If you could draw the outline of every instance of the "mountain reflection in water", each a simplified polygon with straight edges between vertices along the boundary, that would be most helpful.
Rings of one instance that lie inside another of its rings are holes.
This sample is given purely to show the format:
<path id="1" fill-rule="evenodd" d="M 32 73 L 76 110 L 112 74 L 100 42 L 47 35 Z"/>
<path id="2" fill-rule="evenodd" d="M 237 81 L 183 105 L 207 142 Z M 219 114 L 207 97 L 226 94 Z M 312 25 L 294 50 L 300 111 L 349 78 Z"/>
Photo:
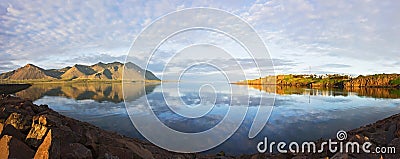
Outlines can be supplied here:
<path id="1" fill-rule="evenodd" d="M 98 102 L 102 102 L 106 101 L 115 103 L 119 103 L 124 101 L 123 97 L 122 84 L 120 83 L 111 83 L 92 82 L 88 83 L 53 83 L 34 84 L 29 88 L 16 93 L 14 94 L 23 98 L 28 98 L 34 101 L 41 98 L 45 96 L 56 96 L 70 98 L 68 99 L 83 100 L 90 99 Z M 123 85 L 127 88 L 126 94 L 129 98 L 126 100 L 132 101 L 144 95 L 152 92 L 158 84 L 146 84 L 145 91 L 143 88 L 144 83 L 127 83 Z"/>
<path id="2" fill-rule="evenodd" d="M 181 94 L 176 94 L 168 90 L 176 87 L 175 83 L 163 83 L 164 90 L 158 85 L 147 85 L 143 90 L 143 83 L 124 83 L 124 87 L 130 88 L 123 93 L 129 98 L 125 101 L 131 106 L 126 109 L 123 97 L 122 83 L 68 83 L 64 84 L 34 84 L 29 88 L 15 94 L 20 97 L 32 99 L 36 105 L 47 104 L 51 108 L 64 115 L 93 124 L 103 129 L 117 132 L 124 135 L 145 140 L 133 125 L 128 115 L 134 112 L 145 122 L 149 114 L 144 108 L 146 102 L 153 103 L 152 110 L 163 123 L 173 129 L 185 132 L 197 132 L 207 130 L 221 121 L 232 103 L 236 106 L 245 106 L 250 95 L 250 104 L 245 119 L 242 124 L 232 137 L 222 144 L 206 152 L 214 154 L 223 151 L 228 154 L 236 155 L 257 152 L 256 146 L 258 142 L 263 141 L 266 136 L 270 142 L 288 141 L 298 141 L 297 142 L 318 140 L 320 138 L 334 138 L 338 130 L 350 130 L 376 121 L 400 112 L 400 94 L 398 89 L 382 88 L 366 88 L 338 89 L 326 88 L 322 89 L 294 87 L 279 87 L 255 85 L 250 86 L 240 85 L 228 85 L 224 84 L 220 87 L 216 85 L 215 107 L 203 118 L 188 119 L 173 113 L 167 105 L 164 99 L 171 99 L 172 107 L 181 107 L 178 101 L 182 100 L 185 104 L 194 105 L 200 103 L 199 94 L 197 84 L 187 83 L 181 84 Z M 253 139 L 248 139 L 248 133 L 258 108 L 259 94 L 270 96 L 276 96 L 272 113 L 265 128 Z M 235 92 L 222 91 L 225 86 L 234 88 Z M 205 97 L 210 96 L 204 93 Z M 247 90 L 242 92 L 239 90 Z"/>

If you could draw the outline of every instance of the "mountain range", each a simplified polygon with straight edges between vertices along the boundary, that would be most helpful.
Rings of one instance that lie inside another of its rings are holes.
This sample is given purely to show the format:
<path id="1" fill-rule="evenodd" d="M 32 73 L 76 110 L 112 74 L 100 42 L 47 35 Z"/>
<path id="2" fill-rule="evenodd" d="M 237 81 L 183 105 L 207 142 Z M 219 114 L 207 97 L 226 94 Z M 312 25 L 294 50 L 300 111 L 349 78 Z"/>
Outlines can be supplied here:
<path id="1" fill-rule="evenodd" d="M 125 74 L 130 76 L 125 80 L 134 81 L 155 80 L 159 80 L 151 71 L 145 70 L 133 63 L 129 62 L 125 64 L 118 62 L 108 63 L 104 63 L 100 62 L 91 66 L 85 65 L 81 65 L 77 64 L 71 67 L 67 67 L 59 69 L 44 69 L 39 67 L 32 64 L 28 64 L 22 67 L 12 71 L 0 74 L 0 79 L 7 80 L 63 80 L 86 79 L 111 80 L 122 80 L 123 70 L 125 69 Z M 143 71 L 145 73 L 143 76 Z"/>

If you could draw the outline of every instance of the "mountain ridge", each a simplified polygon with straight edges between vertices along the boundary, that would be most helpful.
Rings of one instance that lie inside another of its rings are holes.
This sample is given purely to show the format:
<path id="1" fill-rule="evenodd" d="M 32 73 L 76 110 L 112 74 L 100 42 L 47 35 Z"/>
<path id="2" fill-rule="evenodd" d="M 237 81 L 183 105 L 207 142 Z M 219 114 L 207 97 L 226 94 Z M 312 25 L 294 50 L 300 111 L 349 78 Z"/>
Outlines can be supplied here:
<path id="1" fill-rule="evenodd" d="M 47 70 L 33 64 L 28 64 L 15 70 L 3 73 L 0 74 L 0 79 L 3 80 L 73 80 L 77 79 L 98 80 L 122 80 L 123 74 L 129 75 L 126 80 L 135 81 L 160 80 L 151 71 L 145 70 L 133 63 L 129 62 L 124 64 L 119 62 L 105 63 L 100 62 L 92 65 L 86 65 L 76 64 L 70 68 L 70 66 L 59 69 L 47 69 Z"/>

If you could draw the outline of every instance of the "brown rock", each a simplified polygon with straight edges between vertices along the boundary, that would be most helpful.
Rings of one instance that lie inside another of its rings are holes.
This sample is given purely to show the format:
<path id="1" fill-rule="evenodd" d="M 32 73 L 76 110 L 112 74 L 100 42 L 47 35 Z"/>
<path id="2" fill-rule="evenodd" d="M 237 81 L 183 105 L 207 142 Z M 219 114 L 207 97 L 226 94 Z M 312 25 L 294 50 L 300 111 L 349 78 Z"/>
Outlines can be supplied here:
<path id="1" fill-rule="evenodd" d="M 6 135 L 4 136 L 0 139 L 0 158 L 8 158 L 9 154 L 9 143 L 11 139 L 11 136 Z"/>
<path id="2" fill-rule="evenodd" d="M 3 130 L 4 124 L 0 122 L 0 133 L 1 135 Z"/>
<path id="3" fill-rule="evenodd" d="M 9 117 L 7 119 L 5 123 L 5 124 L 9 124 L 13 126 L 17 129 L 21 130 L 25 130 L 29 128 L 27 120 L 24 116 L 19 113 L 14 113 L 16 112 L 12 113 L 11 113 Z"/>
<path id="4" fill-rule="evenodd" d="M 34 154 L 34 151 L 27 146 L 26 144 L 19 140 L 8 135 L 4 135 L 0 140 L 0 158 L 32 158 Z"/>
<path id="5" fill-rule="evenodd" d="M 25 140 L 25 136 L 27 135 L 25 135 L 18 130 L 14 127 L 11 125 L 5 125 L 1 134 L 1 136 L 7 135 L 12 136 L 17 139 L 21 141 L 24 141 Z"/>
<path id="6" fill-rule="evenodd" d="M 154 158 L 154 157 L 150 151 L 144 148 L 137 143 L 131 142 L 121 139 L 117 139 L 117 141 L 124 144 L 125 146 L 123 147 L 125 147 L 132 151 L 132 152 L 136 152 L 138 156 L 142 157 L 143 158 Z"/>
<path id="7" fill-rule="evenodd" d="M 32 126 L 26 138 L 26 141 L 30 146 L 37 147 L 39 146 L 48 129 L 46 126 L 47 123 L 46 118 L 46 117 L 42 115 L 40 116 L 34 116 L 33 119 Z"/>
<path id="8" fill-rule="evenodd" d="M 141 157 L 132 151 L 126 148 L 120 147 L 115 147 L 112 145 L 100 145 L 99 148 L 99 154 L 98 158 L 118 158 L 122 159 L 129 158 L 143 158 Z"/>
<path id="9" fill-rule="evenodd" d="M 48 105 L 41 105 L 39 106 L 33 106 L 32 108 L 33 112 L 37 113 L 41 113 L 47 110 L 49 110 Z"/>
<path id="10" fill-rule="evenodd" d="M 34 156 L 35 159 L 43 159 L 56 158 L 60 158 L 60 142 L 52 139 L 52 133 L 50 129 L 42 143 L 37 150 Z"/>
<path id="11" fill-rule="evenodd" d="M 337 153 L 333 156 L 332 157 L 331 159 L 349 159 L 349 155 L 344 153 Z"/>
<path id="12" fill-rule="evenodd" d="M 61 153 L 63 157 L 67 158 L 82 159 L 89 159 L 93 158 L 91 150 L 87 148 L 83 145 L 79 143 L 72 143 L 62 147 Z"/>
<path id="13" fill-rule="evenodd" d="M 360 76 L 356 78 L 349 81 L 344 82 L 344 86 L 347 87 L 382 87 L 393 86 L 390 82 L 395 79 L 400 78 L 400 75 L 398 74 L 381 74 L 377 75 L 361 76 Z"/>

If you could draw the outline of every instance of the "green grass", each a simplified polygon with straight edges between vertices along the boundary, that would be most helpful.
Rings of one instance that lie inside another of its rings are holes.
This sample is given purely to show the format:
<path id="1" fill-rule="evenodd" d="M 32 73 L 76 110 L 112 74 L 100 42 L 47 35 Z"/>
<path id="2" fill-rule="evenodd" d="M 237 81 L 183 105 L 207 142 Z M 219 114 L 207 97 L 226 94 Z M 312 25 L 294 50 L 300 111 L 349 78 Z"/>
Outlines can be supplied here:
<path id="1" fill-rule="evenodd" d="M 400 96 L 400 89 L 393 89 L 395 90 L 391 90 L 390 93 L 390 94 L 394 94 L 398 96 Z"/>
<path id="2" fill-rule="evenodd" d="M 400 78 L 396 78 L 398 79 L 392 80 L 389 82 L 391 85 L 400 85 Z"/>

